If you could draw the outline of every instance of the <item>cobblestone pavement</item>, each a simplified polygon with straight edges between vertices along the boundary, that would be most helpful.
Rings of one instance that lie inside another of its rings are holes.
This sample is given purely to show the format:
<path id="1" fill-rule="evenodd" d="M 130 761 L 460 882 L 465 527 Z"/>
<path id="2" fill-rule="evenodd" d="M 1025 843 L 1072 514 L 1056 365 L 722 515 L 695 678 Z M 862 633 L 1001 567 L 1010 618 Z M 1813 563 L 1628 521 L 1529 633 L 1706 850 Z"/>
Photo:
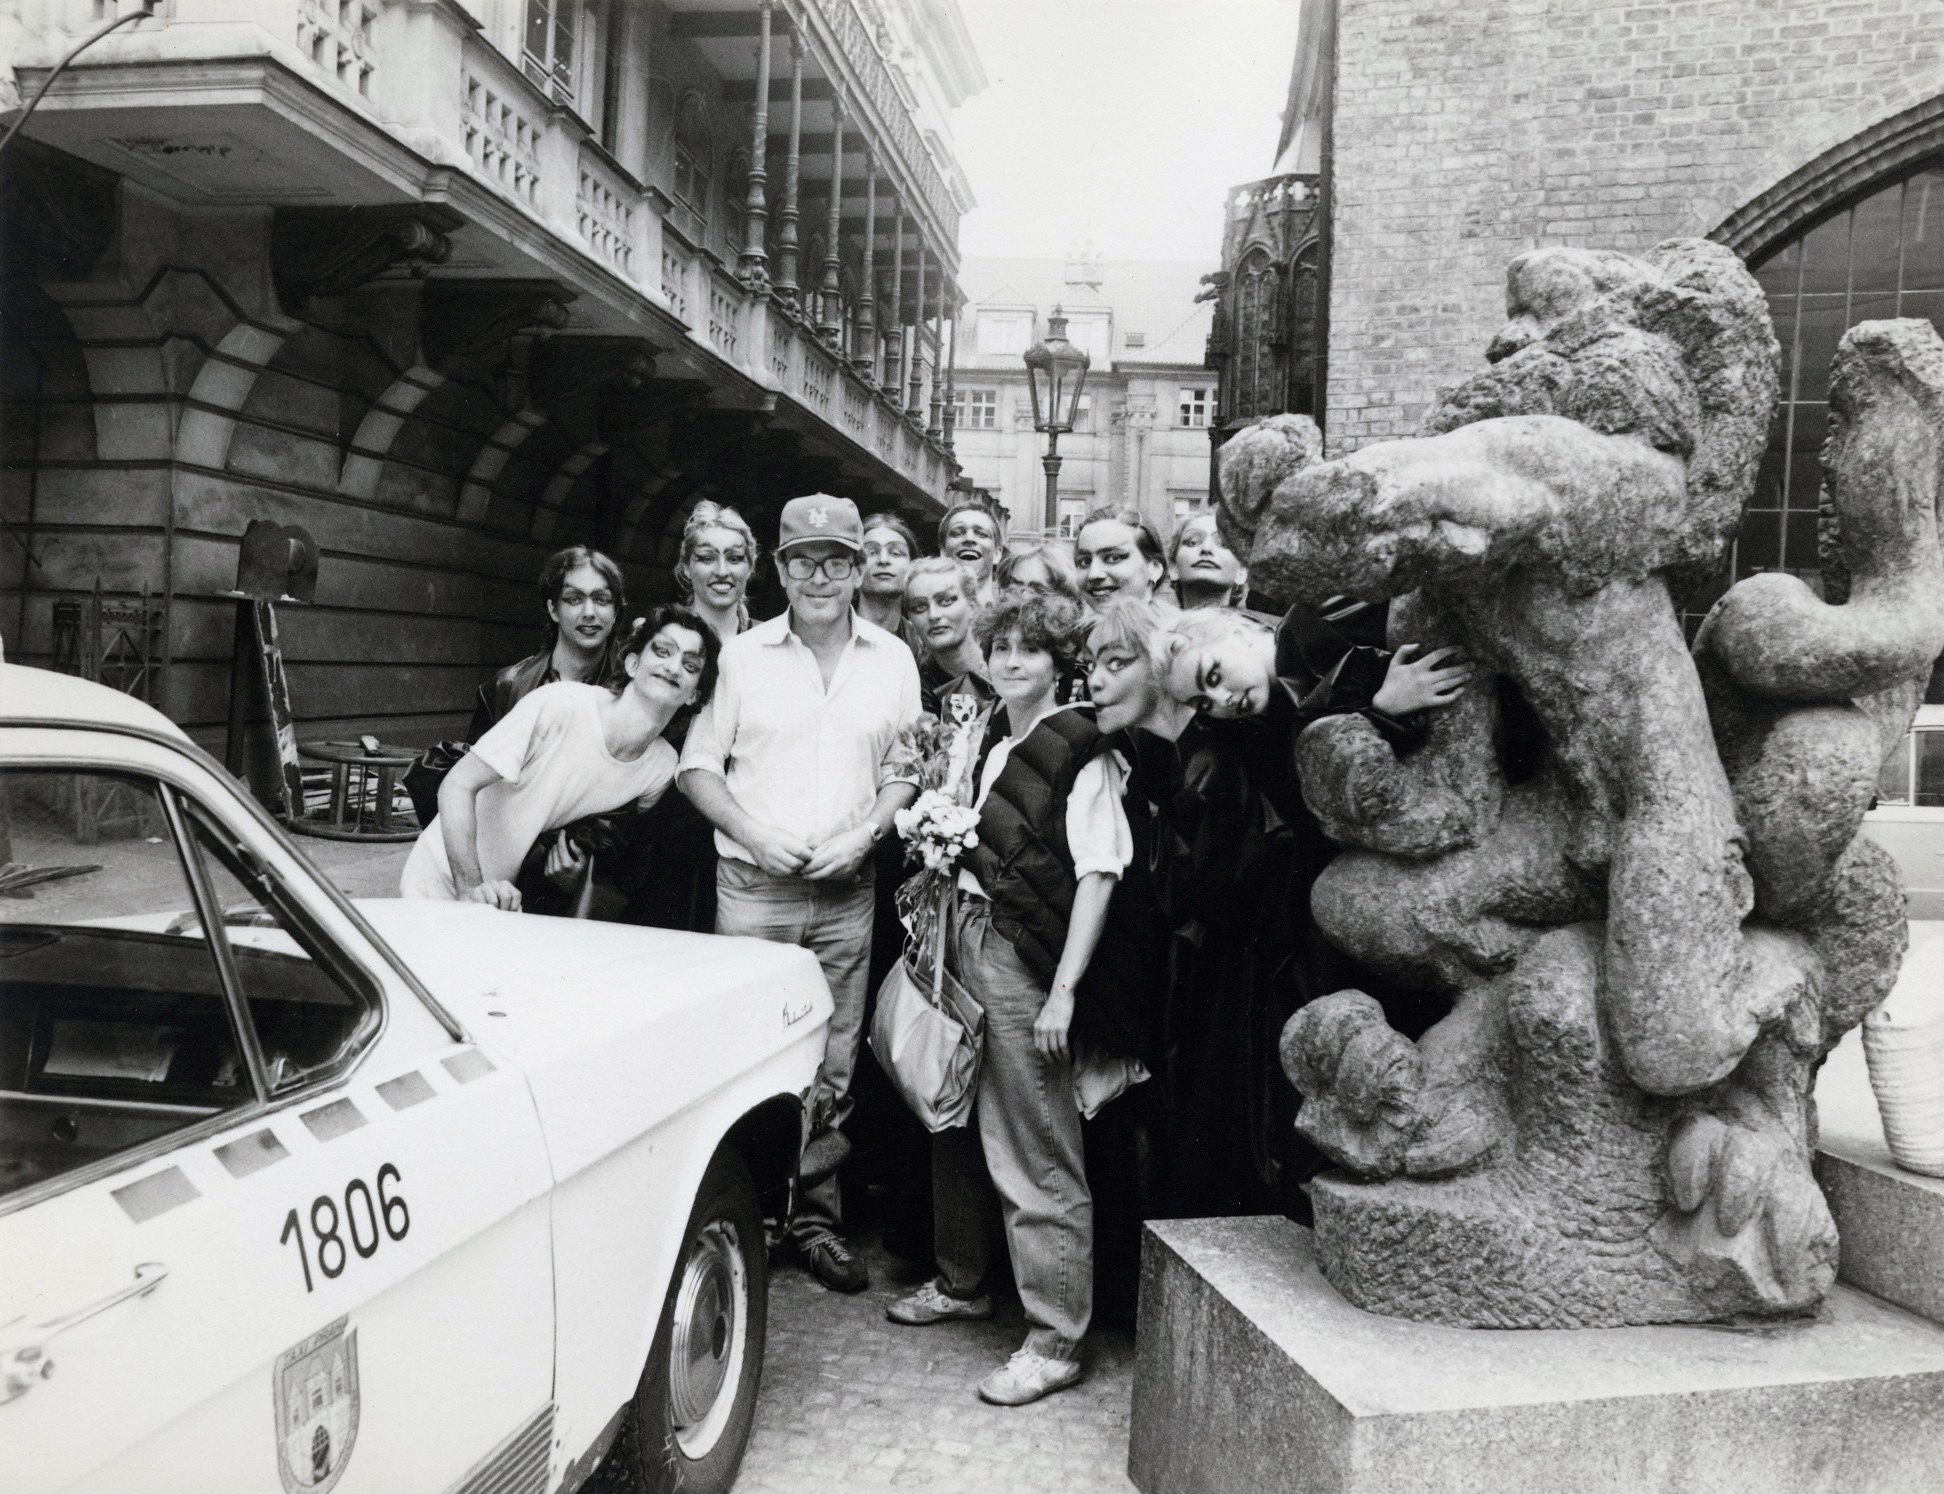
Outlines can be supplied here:
<path id="1" fill-rule="evenodd" d="M 829 1292 L 797 1265 L 779 1262 L 771 1271 L 769 1337 L 761 1395 L 736 1494 L 840 1494 L 851 1489 L 923 1489 L 939 1494 L 1025 1494 L 1042 1490 L 1073 1494 L 1132 1494 L 1125 1472 L 1134 1355 L 1131 1331 L 1098 1328 L 1088 1339 L 1088 1375 L 1081 1385 L 1022 1408 L 997 1408 L 978 1401 L 974 1386 L 1021 1344 L 1025 1329 L 1016 1298 L 1002 1298 L 994 1321 L 907 1328 L 886 1321 L 884 1307 L 924 1279 L 924 1273 L 868 1241 L 859 1241 L 873 1285 L 856 1297 Z"/>

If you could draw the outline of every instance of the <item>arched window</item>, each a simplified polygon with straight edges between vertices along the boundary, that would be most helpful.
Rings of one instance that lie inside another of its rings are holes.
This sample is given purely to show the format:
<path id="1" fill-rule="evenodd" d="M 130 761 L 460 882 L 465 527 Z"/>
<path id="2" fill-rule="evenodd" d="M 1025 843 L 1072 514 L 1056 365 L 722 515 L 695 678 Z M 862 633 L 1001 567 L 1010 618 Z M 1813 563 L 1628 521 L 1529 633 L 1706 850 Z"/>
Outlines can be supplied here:
<path id="1" fill-rule="evenodd" d="M 748 151 L 739 147 L 731 156 L 724 177 L 722 221 L 729 254 L 733 257 L 743 251 L 746 234 L 748 190 L 751 165 Z"/>
<path id="2" fill-rule="evenodd" d="M 674 196 L 703 220 L 707 222 L 711 169 L 713 159 L 712 134 L 706 104 L 699 93 L 691 92 L 684 97 L 678 110 L 674 135 L 675 143 Z"/>
<path id="3" fill-rule="evenodd" d="M 1266 249 L 1258 246 L 1245 255 L 1236 273 L 1234 338 L 1237 354 L 1234 407 L 1227 418 L 1245 420 L 1283 410 L 1280 370 L 1286 336 L 1282 311 L 1278 269 Z"/>
<path id="4" fill-rule="evenodd" d="M 1823 578 L 1818 548 L 1818 507 L 1823 477 L 1819 454 L 1827 431 L 1830 366 L 1842 333 L 1861 321 L 1895 317 L 1926 318 L 1944 334 L 1944 157 L 1936 157 L 1913 173 L 1875 188 L 1750 263 L 1765 292 L 1782 353 L 1781 396 L 1765 454 L 1728 565 L 1706 593 L 1689 601 L 1690 632 L 1727 584 L 1756 572 L 1780 569 L 1800 575 L 1820 590 Z M 1937 698 L 1939 677 L 1934 674 L 1931 698 Z"/>
<path id="5" fill-rule="evenodd" d="M 1765 290 L 1782 352 L 1781 400 L 1767 451 L 1732 554 L 1734 580 L 1762 570 L 1784 569 L 1818 584 L 1817 509 L 1822 480 L 1819 452 L 1826 434 L 1830 366 L 1839 338 L 1859 321 L 1891 317 L 1925 317 L 1944 331 L 1944 160 L 1903 179 L 1880 187 L 1753 262 L 1751 267 Z"/>
<path id="6" fill-rule="evenodd" d="M 1317 333 L 1318 259 L 1319 245 L 1314 240 L 1298 252 L 1292 266 L 1288 301 L 1289 343 L 1288 408 L 1290 412 L 1315 415 L 1317 407 L 1320 343 Z"/>

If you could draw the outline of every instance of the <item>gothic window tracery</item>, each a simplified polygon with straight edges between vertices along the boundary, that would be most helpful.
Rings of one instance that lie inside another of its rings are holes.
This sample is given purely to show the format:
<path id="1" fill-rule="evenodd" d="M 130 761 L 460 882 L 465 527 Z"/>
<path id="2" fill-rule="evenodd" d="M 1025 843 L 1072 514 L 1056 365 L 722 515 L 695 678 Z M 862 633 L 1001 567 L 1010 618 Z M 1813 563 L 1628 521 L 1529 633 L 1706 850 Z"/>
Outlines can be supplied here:
<path id="1" fill-rule="evenodd" d="M 1280 382 L 1281 351 L 1286 339 L 1279 270 L 1266 249 L 1258 245 L 1245 255 L 1235 277 L 1235 316 L 1233 334 L 1237 358 L 1235 417 L 1245 420 L 1282 410 Z"/>

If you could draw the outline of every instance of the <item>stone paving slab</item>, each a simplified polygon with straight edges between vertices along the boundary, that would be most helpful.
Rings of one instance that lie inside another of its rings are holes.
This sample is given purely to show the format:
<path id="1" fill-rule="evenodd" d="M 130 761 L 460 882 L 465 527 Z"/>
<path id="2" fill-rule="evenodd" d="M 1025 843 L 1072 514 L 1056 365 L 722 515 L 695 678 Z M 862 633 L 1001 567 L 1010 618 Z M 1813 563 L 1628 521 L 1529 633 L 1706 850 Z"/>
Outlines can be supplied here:
<path id="1" fill-rule="evenodd" d="M 939 1494 L 1052 1491 L 1064 1494 L 1133 1494 L 1125 1472 L 1134 1356 L 1132 1332 L 1104 1329 L 1089 1336 L 1087 1377 L 1079 1386 L 1023 1408 L 996 1408 L 977 1400 L 974 1386 L 1022 1343 L 1025 1329 L 1017 1301 L 1004 1298 L 994 1321 L 902 1328 L 884 1319 L 885 1306 L 923 1280 L 923 1273 L 873 1245 L 862 1244 L 873 1286 L 855 1297 L 829 1292 L 794 1263 L 772 1268 L 768 1346 L 763 1385 L 737 1494 L 810 1494 L 857 1489 L 924 1489 Z"/>

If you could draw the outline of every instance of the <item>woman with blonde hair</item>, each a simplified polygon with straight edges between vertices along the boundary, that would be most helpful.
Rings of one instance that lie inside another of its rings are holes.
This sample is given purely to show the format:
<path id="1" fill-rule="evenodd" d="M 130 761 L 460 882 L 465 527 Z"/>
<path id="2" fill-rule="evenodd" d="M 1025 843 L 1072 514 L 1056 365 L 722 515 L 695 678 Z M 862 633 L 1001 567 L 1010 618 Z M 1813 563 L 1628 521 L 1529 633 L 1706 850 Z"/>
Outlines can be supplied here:
<path id="1" fill-rule="evenodd" d="M 1001 559 L 994 572 L 996 587 L 1001 594 L 1021 587 L 1038 593 L 1062 595 L 1077 603 L 1084 603 L 1079 576 L 1063 545 L 1045 541 L 1036 541 L 1024 544 Z"/>
<path id="2" fill-rule="evenodd" d="M 723 643 L 751 626 L 746 593 L 762 551 L 748 523 L 736 509 L 705 499 L 696 503 L 685 523 L 674 577 L 678 590 Z"/>

